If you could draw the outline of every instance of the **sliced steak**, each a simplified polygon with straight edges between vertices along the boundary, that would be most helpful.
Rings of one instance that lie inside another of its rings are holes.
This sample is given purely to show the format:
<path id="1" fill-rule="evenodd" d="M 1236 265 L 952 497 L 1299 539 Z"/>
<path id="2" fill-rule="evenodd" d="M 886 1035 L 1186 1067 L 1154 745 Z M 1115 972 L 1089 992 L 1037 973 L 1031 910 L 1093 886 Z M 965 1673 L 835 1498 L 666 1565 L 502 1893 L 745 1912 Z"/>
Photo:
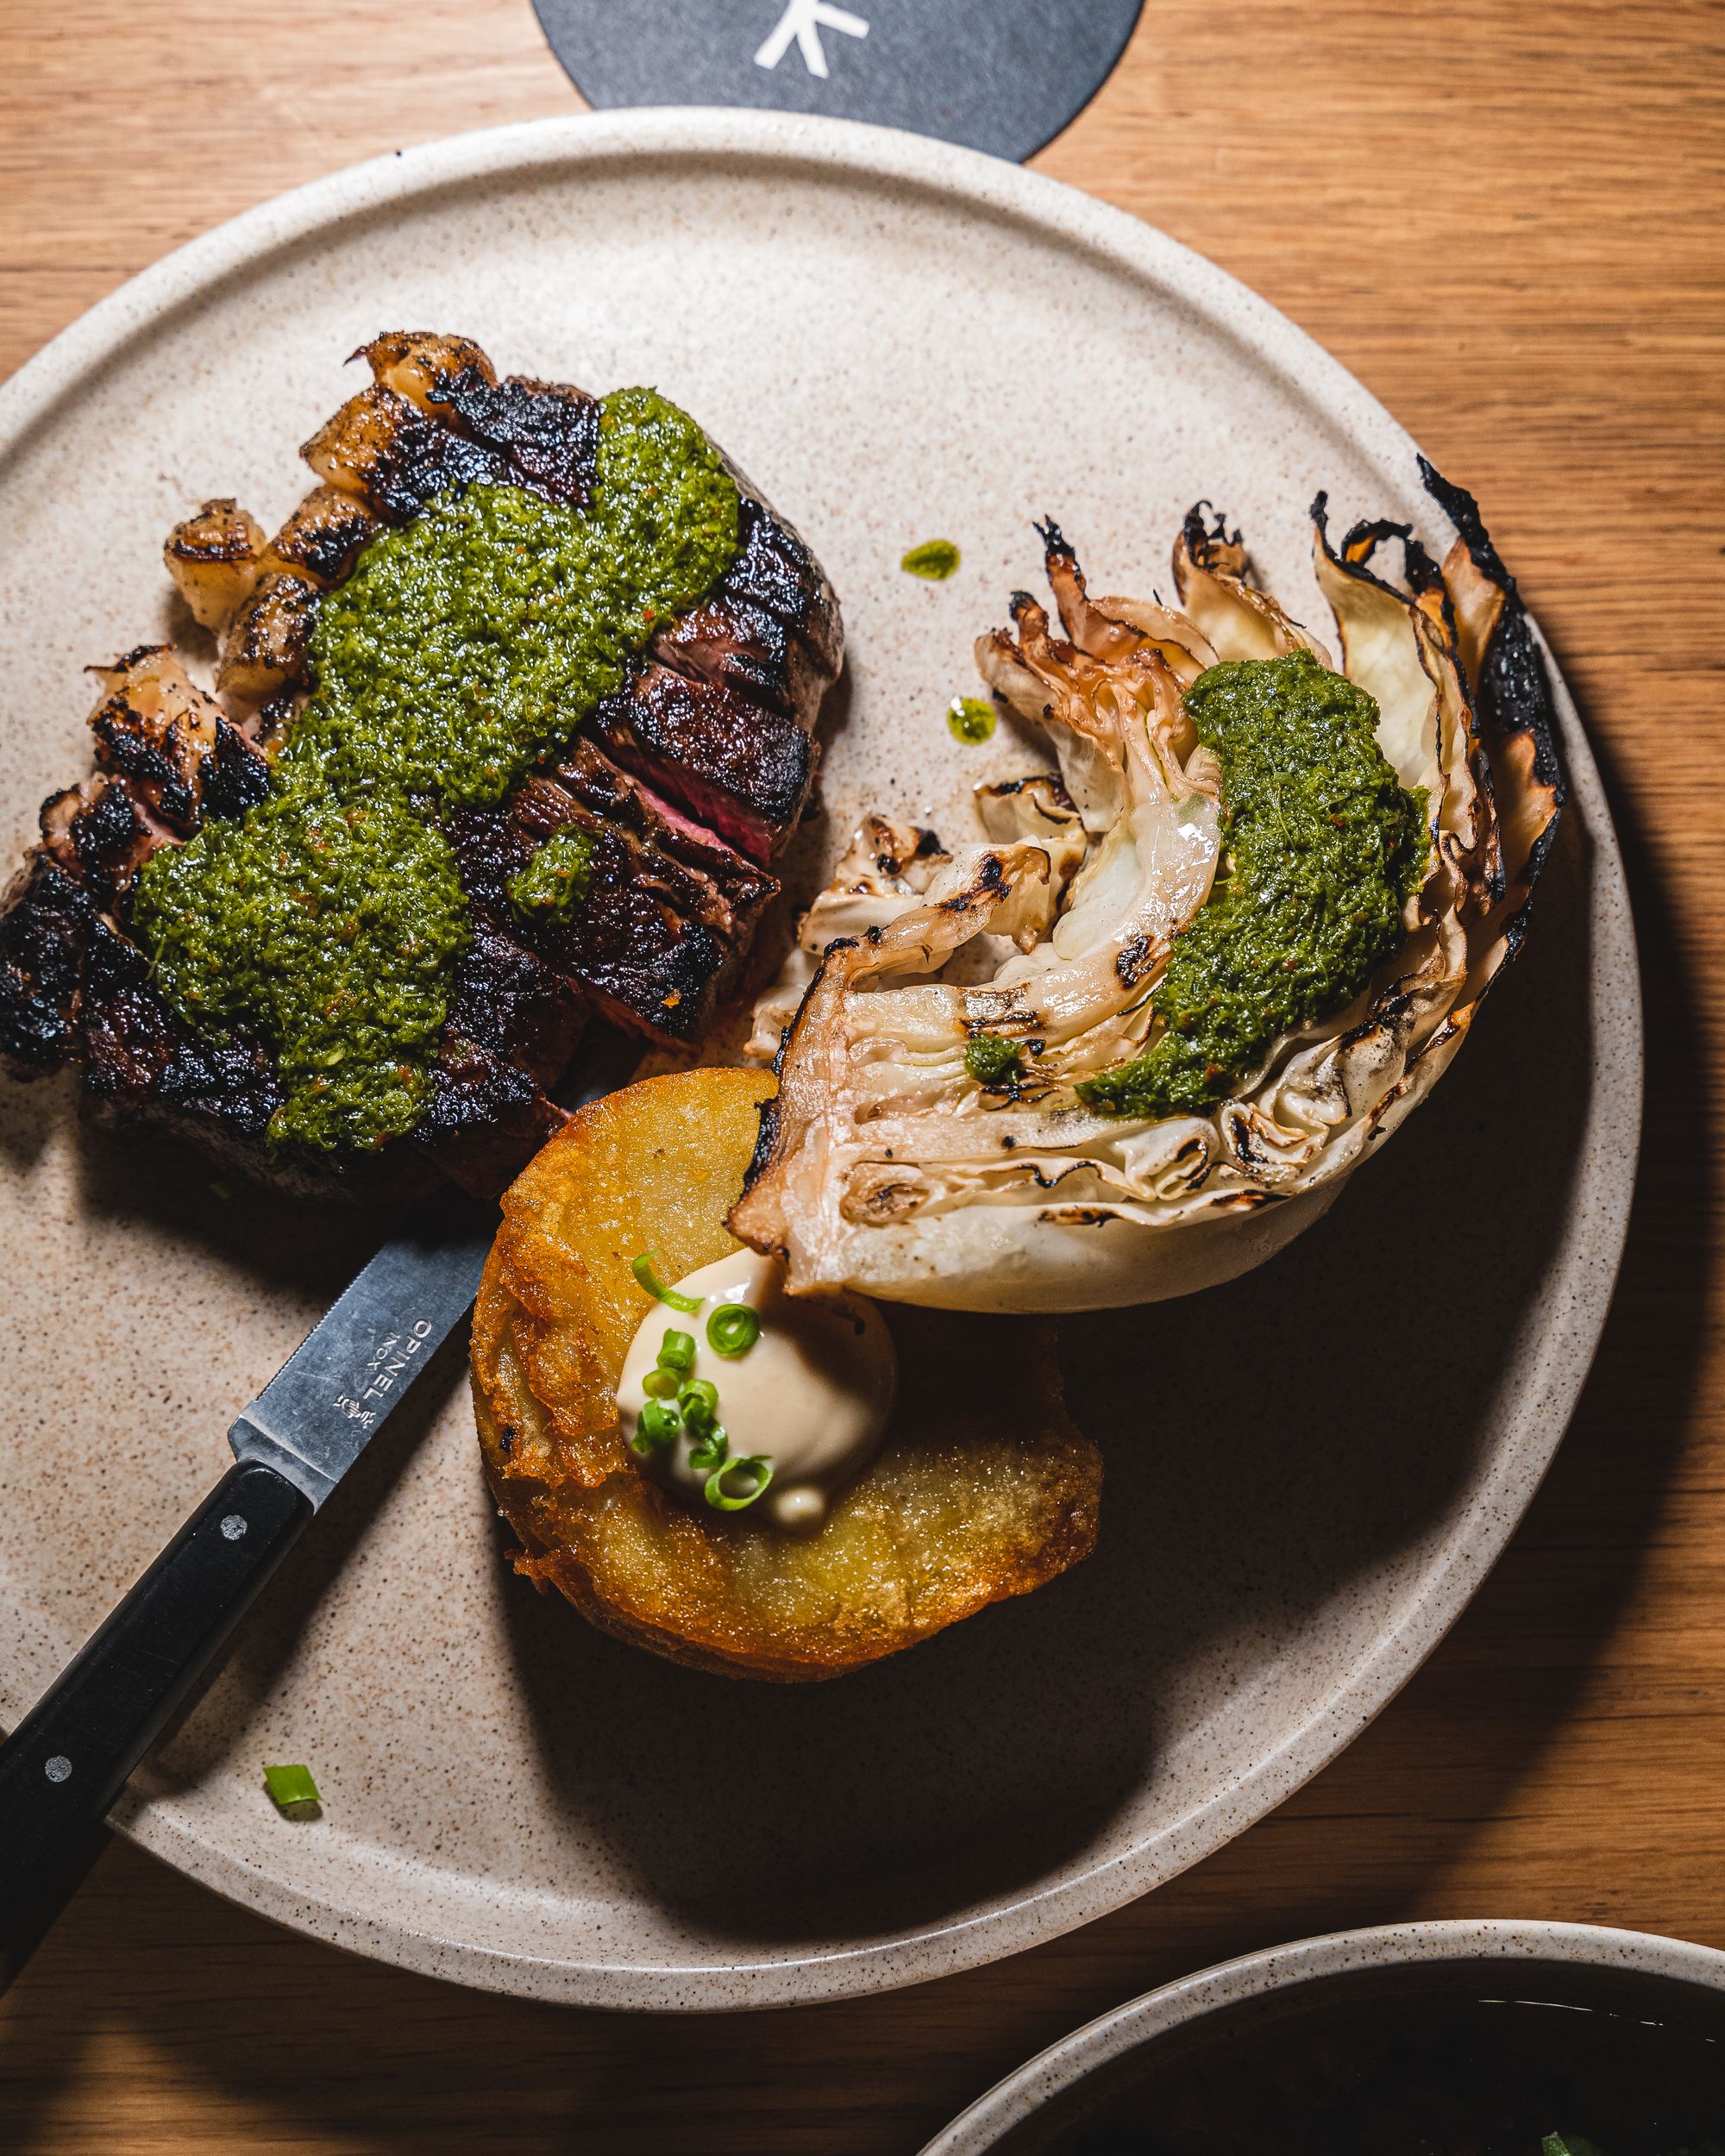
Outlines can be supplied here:
<path id="1" fill-rule="evenodd" d="M 469 341 L 424 333 L 387 333 L 361 349 L 375 377 L 372 386 L 349 400 L 302 450 L 307 462 L 332 486 L 361 498 L 376 515 L 392 522 L 406 522 L 437 494 L 478 481 L 513 485 L 577 507 L 591 498 L 600 411 L 598 400 L 573 387 L 511 377 L 499 382 L 484 353 Z"/>
<path id="2" fill-rule="evenodd" d="M 588 1018 L 587 1000 L 578 986 L 483 915 L 476 914 L 473 940 L 459 962 L 454 1000 L 432 1076 L 431 1102 L 413 1138 L 454 1181 L 479 1195 L 495 1194 L 566 1119 L 544 1090 L 556 1083 L 573 1057 Z"/>
<path id="3" fill-rule="evenodd" d="M 444 821 L 474 912 L 580 984 L 605 1016 L 635 1031 L 681 1044 L 695 1039 L 709 1020 L 716 1000 L 736 976 L 761 911 L 777 884 L 730 848 L 681 822 L 590 744 L 581 743 L 555 773 L 531 776 L 500 809 L 454 811 Z M 506 888 L 549 838 L 572 828 L 593 843 L 591 872 L 586 893 L 563 912 L 523 919 Z"/>
<path id="4" fill-rule="evenodd" d="M 148 960 L 49 857 L 39 855 L 33 860 L 26 893 L 0 918 L 0 1035 L 12 1060 L 46 1025 L 53 1052 L 39 1068 L 75 1060 L 84 1069 L 85 1106 L 97 1125 L 129 1136 L 155 1133 L 191 1142 L 215 1162 L 293 1194 L 386 1202 L 410 1200 L 436 1186 L 436 1171 L 401 1147 L 376 1156 L 318 1156 L 267 1144 L 267 1128 L 284 1092 L 272 1059 L 255 1042 L 206 1040 L 190 1031 L 168 1007 L 151 983 Z"/>
<path id="5" fill-rule="evenodd" d="M 660 633 L 627 691 L 602 705 L 589 729 L 617 761 L 759 862 L 769 862 L 781 851 L 804 813 L 819 759 L 812 736 L 822 699 L 843 665 L 843 632 L 837 605 L 825 575 L 799 535 L 746 491 L 741 499 L 741 552 L 706 605 Z"/>
<path id="6" fill-rule="evenodd" d="M 190 835 L 207 816 L 237 815 L 261 798 L 267 787 L 267 762 L 215 703 L 192 683 L 177 656 L 166 647 L 140 647 L 109 668 L 94 668 L 106 692 L 90 717 L 101 773 L 81 785 L 50 797 L 39 813 L 41 837 L 0 906 L 0 1057 L 22 1075 L 35 1075 L 87 1055 L 79 1006 L 89 945 L 98 927 L 110 941 L 123 943 L 113 919 L 146 859 L 159 847 Z"/>
<path id="7" fill-rule="evenodd" d="M 651 662 L 638 671 L 629 689 L 603 702 L 586 730 L 613 761 L 756 861 L 765 863 L 778 851 L 802 814 L 815 769 L 815 746 L 797 719 L 768 709 L 728 689 Z"/>
<path id="8" fill-rule="evenodd" d="M 149 960 L 125 933 L 138 870 L 158 847 L 191 839 L 210 817 L 241 816 L 268 793 L 270 755 L 311 684 L 310 642 L 322 595 L 344 580 L 378 530 L 411 519 L 434 497 L 480 480 L 512 485 L 579 508 L 592 498 L 601 408 L 579 389 L 496 374 L 479 348 L 463 340 L 398 332 L 365 348 L 374 384 L 343 406 L 304 451 L 321 481 L 272 539 L 230 498 L 209 503 L 171 533 L 164 559 L 199 624 L 223 633 L 216 699 L 199 689 L 168 647 L 142 647 L 101 674 L 105 693 L 91 718 L 99 773 L 44 805 L 41 839 L 0 907 L 0 1057 L 24 1077 L 76 1062 L 97 1119 L 122 1129 L 172 1131 L 257 1178 L 298 1190 L 385 1198 L 410 1194 L 441 1173 L 474 1190 L 496 1193 L 563 1118 L 551 1097 L 593 1008 L 642 1035 L 681 1045 L 695 1041 L 739 969 L 775 881 L 763 868 L 802 816 L 814 772 L 814 718 L 844 655 L 838 608 L 825 578 L 800 538 L 743 486 L 739 555 L 699 609 L 662 629 L 654 649 L 556 765 L 530 776 L 499 809 L 441 812 L 473 909 L 474 939 L 459 961 L 425 1113 L 410 1138 L 362 1157 L 304 1153 L 268 1140 L 285 1087 L 263 1044 L 195 1035 L 154 988 Z M 548 838 L 574 828 L 591 842 L 586 890 L 562 912 L 518 912 L 506 887 Z"/>
<path id="9" fill-rule="evenodd" d="M 757 498 L 745 482 L 741 491 L 739 554 L 715 591 L 715 601 L 748 605 L 770 614 L 794 633 L 815 666 L 830 681 L 837 676 L 844 656 L 842 623 L 837 600 L 822 568 L 800 535 Z"/>
<path id="10" fill-rule="evenodd" d="M 740 500 L 739 555 L 702 605 L 665 627 L 650 646 L 651 656 L 692 676 L 728 687 L 790 718 L 812 732 L 823 696 L 841 670 L 844 651 L 842 622 L 836 598 L 824 573 L 799 535 L 745 488 Z"/>
<path id="11" fill-rule="evenodd" d="M 708 681 L 810 728 L 831 678 L 806 643 L 780 616 L 750 601 L 724 595 L 722 584 L 711 599 L 656 634 L 649 649 L 653 658 L 698 680 Z"/>
<path id="12" fill-rule="evenodd" d="M 194 1034 L 172 1013 L 150 984 L 148 962 L 143 952 L 99 916 L 89 926 L 80 988 L 78 1021 L 86 1082 L 92 1096 L 124 1119 L 147 1112 L 155 1123 L 185 1121 L 229 1135 L 236 1147 L 256 1149 L 282 1096 L 281 1084 L 268 1054 L 254 1044 L 210 1042 Z"/>

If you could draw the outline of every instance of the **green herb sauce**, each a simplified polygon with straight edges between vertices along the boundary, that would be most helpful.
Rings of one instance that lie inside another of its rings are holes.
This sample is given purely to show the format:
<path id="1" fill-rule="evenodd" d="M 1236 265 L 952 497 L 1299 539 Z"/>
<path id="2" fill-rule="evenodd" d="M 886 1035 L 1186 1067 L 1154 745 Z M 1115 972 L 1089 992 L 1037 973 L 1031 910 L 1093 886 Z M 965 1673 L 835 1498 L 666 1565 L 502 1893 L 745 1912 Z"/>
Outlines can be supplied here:
<path id="1" fill-rule="evenodd" d="M 948 711 L 948 727 L 955 738 L 968 744 L 979 744 L 988 740 L 996 730 L 997 718 L 994 705 L 986 700 L 972 697 L 957 697 L 952 700 Z"/>
<path id="2" fill-rule="evenodd" d="M 705 436 L 687 416 L 649 389 L 626 389 L 603 401 L 593 500 L 581 511 L 506 486 L 479 485 L 435 499 L 411 524 L 383 533 L 366 548 L 348 580 L 321 601 L 310 644 L 315 687 L 277 761 L 270 797 L 240 820 L 210 824 L 184 847 L 160 849 L 141 873 L 131 917 L 167 1001 L 198 1031 L 250 1030 L 273 1051 L 289 1089 L 270 1136 L 317 1148 L 373 1148 L 410 1130 L 423 1114 L 455 962 L 471 934 L 454 857 L 433 818 L 437 802 L 495 803 L 548 752 L 568 742 L 663 619 L 691 608 L 737 556 L 738 493 Z M 584 877 L 568 847 L 544 867 L 545 899 L 536 874 L 548 846 L 524 874 L 530 905 L 573 903 Z"/>
<path id="3" fill-rule="evenodd" d="M 934 539 L 919 544 L 906 552 L 901 559 L 900 567 L 905 572 L 929 580 L 946 580 L 957 572 L 961 563 L 960 549 L 952 542 L 943 539 Z"/>
<path id="4" fill-rule="evenodd" d="M 1174 942 L 1165 974 L 1151 997 L 1160 1027 L 1145 1051 L 1122 1068 L 1078 1085 L 1081 1098 L 1102 1112 L 1145 1119 L 1209 1109 L 1251 1070 L 1283 1032 L 1346 1007 L 1402 941 L 1401 909 L 1423 880 L 1427 857 L 1425 793 L 1402 790 L 1376 740 L 1377 705 L 1369 694 L 1301 651 L 1276 659 L 1223 664 L 1205 672 L 1186 694 L 1188 713 L 1221 765 L 1223 868 L 1208 904 Z"/>
<path id="5" fill-rule="evenodd" d="M 988 1090 L 1007 1091 L 1015 1089 L 1024 1076 L 1023 1056 L 1019 1045 L 1003 1036 L 982 1031 L 969 1037 L 963 1055 L 966 1072 L 978 1085 Z"/>
<path id="6" fill-rule="evenodd" d="M 134 899 L 132 925 L 154 956 L 156 981 L 173 1008 L 198 1031 L 217 1035 L 244 1027 L 275 1050 L 289 1094 L 271 1123 L 271 1137 L 320 1147 L 379 1144 L 411 1129 L 423 1111 L 430 1059 L 447 1012 L 449 969 L 469 938 L 466 903 L 448 843 L 407 804 L 381 791 L 367 805 L 346 805 L 310 774 L 294 771 L 242 820 L 213 822 L 184 848 L 162 848 L 144 868 Z"/>
<path id="7" fill-rule="evenodd" d="M 507 882 L 506 892 L 516 910 L 526 918 L 546 913 L 562 915 L 586 896 L 591 882 L 595 844 L 586 831 L 567 829 L 556 833 L 537 849 L 525 868 Z"/>

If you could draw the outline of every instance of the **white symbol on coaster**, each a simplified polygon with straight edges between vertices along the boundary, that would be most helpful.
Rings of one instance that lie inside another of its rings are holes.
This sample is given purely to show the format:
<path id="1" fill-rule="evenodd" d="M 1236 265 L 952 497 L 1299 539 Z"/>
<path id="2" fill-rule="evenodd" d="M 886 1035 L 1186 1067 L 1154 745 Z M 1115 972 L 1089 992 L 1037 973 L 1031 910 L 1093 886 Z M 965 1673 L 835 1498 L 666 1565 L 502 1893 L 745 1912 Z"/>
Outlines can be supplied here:
<path id="1" fill-rule="evenodd" d="M 870 27 L 866 20 L 825 0 L 791 0 L 781 22 L 754 56 L 756 66 L 769 71 L 775 69 L 794 40 L 811 76 L 825 80 L 830 72 L 819 34 L 822 27 L 856 38 L 866 38 Z"/>

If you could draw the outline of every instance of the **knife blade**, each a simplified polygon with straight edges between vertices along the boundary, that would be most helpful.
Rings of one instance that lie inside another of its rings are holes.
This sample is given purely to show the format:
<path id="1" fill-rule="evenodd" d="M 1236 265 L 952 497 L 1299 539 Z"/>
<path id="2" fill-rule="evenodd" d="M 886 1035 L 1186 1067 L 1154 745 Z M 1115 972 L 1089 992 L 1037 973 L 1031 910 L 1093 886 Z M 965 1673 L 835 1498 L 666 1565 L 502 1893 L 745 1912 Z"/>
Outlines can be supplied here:
<path id="1" fill-rule="evenodd" d="M 10 1982 L 100 1846 L 101 1824 L 131 1772 L 211 1667 L 275 1568 L 470 1308 L 499 1219 L 495 1209 L 448 1193 L 377 1251 L 263 1390 L 239 1413 L 228 1435 L 235 1462 L 0 1747 L 0 1991 Z M 625 1083 L 641 1054 L 639 1043 L 606 1033 L 588 1048 L 562 1105 L 580 1107 Z"/>
<path id="2" fill-rule="evenodd" d="M 314 1511 L 321 1507 L 442 1342 L 470 1308 L 495 1231 L 495 1214 L 452 1202 L 381 1247 L 254 1401 L 243 1409 L 229 1431 L 229 1443 L 237 1462 L 256 1462 L 271 1467 L 302 1494 Z"/>

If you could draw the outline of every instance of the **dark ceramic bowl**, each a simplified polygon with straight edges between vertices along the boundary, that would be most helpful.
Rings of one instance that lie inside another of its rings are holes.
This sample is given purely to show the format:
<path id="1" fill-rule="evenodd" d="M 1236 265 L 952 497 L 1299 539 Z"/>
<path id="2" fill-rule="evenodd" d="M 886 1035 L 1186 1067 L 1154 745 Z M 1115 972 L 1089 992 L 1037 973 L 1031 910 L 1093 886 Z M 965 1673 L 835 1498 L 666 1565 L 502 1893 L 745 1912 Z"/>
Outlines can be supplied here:
<path id="1" fill-rule="evenodd" d="M 1559 1923 L 1445 1921 L 1326 1935 L 1232 1961 L 1155 1990 L 1073 2033 L 1000 2083 L 930 2143 L 922 2156 L 1179 2156 L 1190 2149 L 1352 2152 L 1456 2147 L 1536 2148 L 1546 2134 L 1584 2134 L 1610 2156 L 1691 2147 L 1706 2137 L 1725 2145 L 1725 1952 L 1628 1931 Z"/>

